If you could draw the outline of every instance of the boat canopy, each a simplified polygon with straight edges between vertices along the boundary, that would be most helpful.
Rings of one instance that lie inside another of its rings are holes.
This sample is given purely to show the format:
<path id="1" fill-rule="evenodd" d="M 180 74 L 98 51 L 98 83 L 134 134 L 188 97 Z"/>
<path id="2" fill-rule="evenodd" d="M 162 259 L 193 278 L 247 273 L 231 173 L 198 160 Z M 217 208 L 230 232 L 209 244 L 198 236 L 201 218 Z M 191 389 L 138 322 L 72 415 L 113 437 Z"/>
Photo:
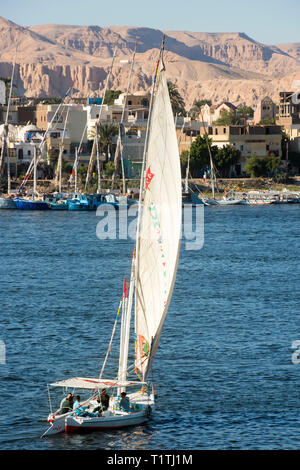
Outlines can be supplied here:
<path id="1" fill-rule="evenodd" d="M 119 387 L 140 386 L 147 383 L 138 381 L 119 381 L 103 379 L 74 377 L 76 378 L 67 379 L 57 382 L 50 384 L 52 386 L 63 387 L 68 388 L 68 387 L 72 388 L 89 389 L 104 388 Z"/>

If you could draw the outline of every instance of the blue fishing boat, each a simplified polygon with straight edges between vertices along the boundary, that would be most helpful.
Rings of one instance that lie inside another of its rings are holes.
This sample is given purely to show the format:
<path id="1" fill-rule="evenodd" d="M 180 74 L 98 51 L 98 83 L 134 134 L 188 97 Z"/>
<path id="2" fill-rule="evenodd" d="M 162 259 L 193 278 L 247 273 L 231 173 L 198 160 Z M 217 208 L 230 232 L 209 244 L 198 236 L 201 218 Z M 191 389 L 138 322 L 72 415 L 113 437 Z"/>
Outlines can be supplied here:
<path id="1" fill-rule="evenodd" d="M 68 201 L 68 210 L 71 211 L 91 211 L 96 209 L 96 208 L 93 202 L 93 197 L 86 195 L 77 195 L 77 196 L 69 200 Z"/>
<path id="2" fill-rule="evenodd" d="M 59 194 L 44 197 L 44 201 L 48 203 L 50 205 L 50 209 L 53 210 L 68 210 L 68 200 L 63 194 L 57 193 Z"/>
<path id="3" fill-rule="evenodd" d="M 51 210 L 69 210 L 69 206 L 68 201 L 65 201 L 62 200 L 53 202 L 55 201 L 49 203 Z"/>
<path id="4" fill-rule="evenodd" d="M 106 204 L 104 205 L 110 205 L 116 209 L 118 209 L 120 205 L 120 203 L 116 197 L 115 194 L 111 193 L 106 193 L 108 194 L 99 194 L 93 195 L 93 202 L 95 206 L 96 210 L 99 206 Z"/>
<path id="5" fill-rule="evenodd" d="M 50 208 L 49 204 L 47 202 L 39 200 L 29 199 L 17 197 L 13 199 L 15 200 L 14 201 L 17 209 L 26 210 L 49 210 Z"/>

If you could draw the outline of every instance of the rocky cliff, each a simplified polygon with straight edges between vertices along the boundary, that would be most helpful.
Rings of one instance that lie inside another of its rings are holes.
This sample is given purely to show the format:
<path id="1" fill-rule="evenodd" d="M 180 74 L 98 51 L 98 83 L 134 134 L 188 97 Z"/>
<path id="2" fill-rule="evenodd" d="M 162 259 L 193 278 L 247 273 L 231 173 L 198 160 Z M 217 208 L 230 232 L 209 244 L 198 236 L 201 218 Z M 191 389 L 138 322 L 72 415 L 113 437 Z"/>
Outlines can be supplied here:
<path id="1" fill-rule="evenodd" d="M 162 37 L 162 31 L 149 28 L 84 26 L 60 25 L 53 24 L 30 27 L 22 27 L 4 18 L 0 18 L 0 37 L 1 41 L 0 64 L 0 77 L 10 77 L 16 46 L 17 52 L 15 82 L 19 93 L 28 96 L 62 96 L 73 83 L 77 96 L 99 96 L 103 90 L 114 49 L 117 43 L 117 56 L 108 88 L 126 90 L 130 66 L 123 61 L 131 58 L 137 37 L 139 37 L 137 52 L 131 88 L 132 92 L 149 90 Z M 195 99 L 209 98 L 214 102 L 225 100 L 238 104 L 244 103 L 255 107 L 258 101 L 267 95 L 278 102 L 278 90 L 291 89 L 294 80 L 300 77 L 300 43 L 268 46 L 260 43 L 242 33 L 206 33 L 179 31 L 166 31 L 165 60 L 168 77 L 178 88 L 185 100 L 188 109 Z"/>

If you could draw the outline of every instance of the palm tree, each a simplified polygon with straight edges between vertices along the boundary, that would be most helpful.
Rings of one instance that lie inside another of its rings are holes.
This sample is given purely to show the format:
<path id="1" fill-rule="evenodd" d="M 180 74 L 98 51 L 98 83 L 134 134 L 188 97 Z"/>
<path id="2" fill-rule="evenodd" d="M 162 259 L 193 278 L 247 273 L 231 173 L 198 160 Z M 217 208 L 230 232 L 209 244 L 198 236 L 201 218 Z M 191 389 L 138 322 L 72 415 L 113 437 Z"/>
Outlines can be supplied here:
<path id="1" fill-rule="evenodd" d="M 173 84 L 171 81 L 168 81 L 168 89 L 173 112 L 174 115 L 179 114 L 184 115 L 186 114 L 184 101 L 179 92 L 178 89 L 177 85 Z"/>
<path id="2" fill-rule="evenodd" d="M 107 159 L 108 157 L 109 149 L 113 148 L 112 147 L 113 138 L 118 134 L 118 128 L 116 125 L 112 124 L 100 124 L 98 128 L 98 134 L 100 150 L 104 153 L 106 153 Z"/>

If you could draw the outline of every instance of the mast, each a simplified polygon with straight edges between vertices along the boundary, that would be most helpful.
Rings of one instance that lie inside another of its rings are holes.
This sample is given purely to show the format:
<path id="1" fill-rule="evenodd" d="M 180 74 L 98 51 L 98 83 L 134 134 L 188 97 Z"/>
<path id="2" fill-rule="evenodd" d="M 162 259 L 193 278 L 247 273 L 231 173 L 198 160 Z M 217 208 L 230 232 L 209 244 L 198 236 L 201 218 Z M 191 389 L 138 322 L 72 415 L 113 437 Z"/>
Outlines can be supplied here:
<path id="1" fill-rule="evenodd" d="M 207 132 L 206 129 L 206 127 L 203 119 L 202 108 L 200 110 L 202 122 L 204 129 L 205 137 L 208 149 L 210 161 L 210 174 L 211 180 L 212 196 L 214 200 L 215 198 L 215 189 L 214 184 L 215 178 L 215 174 L 212 156 L 210 145 Z"/>
<path id="2" fill-rule="evenodd" d="M 190 150 L 189 148 L 188 160 L 186 170 L 185 187 L 185 193 L 188 193 L 188 179 L 189 171 L 190 155 Z"/>
<path id="3" fill-rule="evenodd" d="M 10 86 L 9 97 L 7 107 L 6 117 L 4 127 L 3 145 L 2 145 L 0 161 L 0 174 L 2 174 L 3 168 L 4 153 L 5 149 L 5 145 L 6 143 L 7 161 L 7 193 L 10 194 L 11 188 L 11 180 L 10 165 L 9 142 L 8 120 L 11 100 L 13 83 L 15 70 L 16 59 L 17 51 L 17 46 L 16 48 L 13 66 Z"/>
<path id="4" fill-rule="evenodd" d="M 97 194 L 100 194 L 101 192 L 101 179 L 100 162 L 99 148 L 98 133 L 98 126 L 96 126 L 96 149 L 97 165 L 98 181 L 97 190 Z"/>
<path id="5" fill-rule="evenodd" d="M 125 181 L 124 165 L 123 156 L 122 133 L 122 126 L 124 119 L 125 111 L 127 103 L 128 95 L 129 93 L 131 80 L 134 64 L 138 41 L 139 41 L 139 37 L 136 38 L 135 48 L 133 53 L 127 87 L 122 111 L 121 119 L 119 127 L 119 131 L 117 147 L 116 151 L 115 160 L 114 171 L 112 177 L 112 189 L 113 189 L 115 177 L 116 175 L 118 163 L 118 156 L 117 152 L 120 153 L 120 157 L 122 170 L 123 190 L 123 195 L 126 192 Z"/>
<path id="6" fill-rule="evenodd" d="M 58 113 L 60 109 L 63 105 L 64 101 L 71 91 L 73 87 L 70 87 L 67 91 L 65 95 L 64 100 L 60 103 L 47 127 L 46 131 L 40 144 L 39 145 L 40 155 L 39 153 L 38 161 L 41 157 L 42 153 L 42 149 L 46 141 L 46 138 Z M 32 159 L 26 173 L 22 183 L 21 184 L 18 190 L 20 192 L 22 189 L 26 184 L 29 177 L 32 172 L 34 165 L 34 159 Z"/>
<path id="7" fill-rule="evenodd" d="M 120 381 L 126 381 L 127 375 L 128 354 L 129 346 L 130 328 L 132 308 L 134 288 L 135 259 L 136 250 L 134 248 L 132 259 L 131 275 L 128 294 L 128 284 L 126 281 L 126 288 L 124 287 L 123 297 L 125 297 L 124 311 L 122 314 L 121 336 L 120 351 L 119 373 L 118 375 Z M 118 396 L 121 392 L 125 391 L 125 387 L 118 388 Z M 122 319 L 124 314 L 124 320 Z"/>
<path id="8" fill-rule="evenodd" d="M 99 116 L 96 123 L 96 126 L 100 124 L 103 107 L 104 102 L 110 78 L 114 63 L 117 50 L 118 43 L 120 38 L 119 34 L 118 36 L 113 54 L 112 61 L 107 77 L 104 90 L 103 97 L 100 108 Z M 96 138 L 94 138 L 92 150 L 87 173 L 85 185 L 85 189 L 86 191 L 88 185 L 93 166 L 96 150 Z"/>
<path id="9" fill-rule="evenodd" d="M 75 179 L 75 187 L 74 189 L 76 194 L 78 191 L 78 149 L 76 146 L 75 151 L 75 161 L 74 165 Z"/>
<path id="10" fill-rule="evenodd" d="M 121 322 L 120 343 L 119 364 L 118 376 L 118 380 L 121 381 L 123 380 L 124 371 L 123 370 L 123 365 L 125 349 L 125 336 L 126 314 L 126 299 L 128 294 L 127 285 L 127 281 L 125 277 L 124 279 L 123 286 L 122 307 Z M 119 396 L 121 392 L 120 388 L 118 388 L 118 396 Z"/>
<path id="11" fill-rule="evenodd" d="M 68 107 L 66 116 L 64 126 L 63 132 L 60 144 L 60 149 L 58 161 L 56 176 L 56 187 L 58 182 L 58 187 L 60 194 L 62 191 L 62 157 L 64 149 L 64 141 L 66 129 L 69 113 L 70 108 Z"/>
<path id="12" fill-rule="evenodd" d="M 34 177 L 33 194 L 33 200 L 35 200 L 35 196 L 37 195 L 37 155 L 36 146 L 34 146 Z"/>

